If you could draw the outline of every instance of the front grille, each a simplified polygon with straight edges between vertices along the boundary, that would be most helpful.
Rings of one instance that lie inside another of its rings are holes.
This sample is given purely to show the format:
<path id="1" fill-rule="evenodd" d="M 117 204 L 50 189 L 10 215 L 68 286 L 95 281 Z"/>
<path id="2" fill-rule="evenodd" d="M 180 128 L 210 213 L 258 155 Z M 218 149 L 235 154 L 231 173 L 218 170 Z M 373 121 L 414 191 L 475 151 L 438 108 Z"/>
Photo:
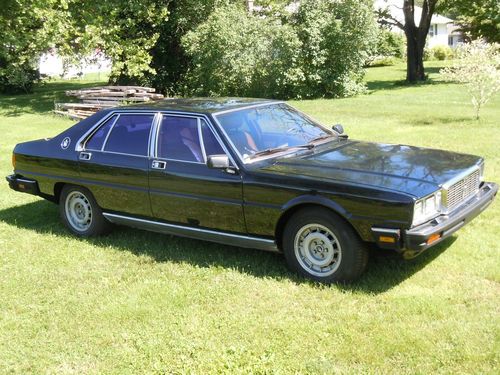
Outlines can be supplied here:
<path id="1" fill-rule="evenodd" d="M 450 186 L 446 191 L 446 199 L 444 203 L 447 210 L 449 213 L 451 211 L 469 198 L 473 195 L 477 193 L 480 183 L 480 172 L 478 168 L 475 171 L 468 175 L 466 177 Z"/>

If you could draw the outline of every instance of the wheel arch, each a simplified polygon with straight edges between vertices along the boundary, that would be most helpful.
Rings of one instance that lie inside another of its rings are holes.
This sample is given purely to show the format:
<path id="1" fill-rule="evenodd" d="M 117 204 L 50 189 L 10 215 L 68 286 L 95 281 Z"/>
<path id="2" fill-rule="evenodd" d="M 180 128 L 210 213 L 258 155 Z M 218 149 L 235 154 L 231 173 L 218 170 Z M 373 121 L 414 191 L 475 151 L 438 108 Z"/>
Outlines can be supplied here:
<path id="1" fill-rule="evenodd" d="M 336 202 L 323 196 L 313 195 L 308 195 L 295 198 L 283 206 L 282 213 L 277 222 L 275 229 L 275 240 L 279 249 L 282 250 L 282 238 L 285 227 L 290 218 L 299 211 L 308 208 L 314 208 L 314 207 L 327 209 L 336 214 L 355 230 L 355 232 L 359 235 L 358 231 L 352 224 L 349 219 L 351 215 L 346 209 Z"/>
<path id="2" fill-rule="evenodd" d="M 59 203 L 61 193 L 64 186 L 68 184 L 69 183 L 63 182 L 58 182 L 54 184 L 54 201 L 55 203 Z"/>

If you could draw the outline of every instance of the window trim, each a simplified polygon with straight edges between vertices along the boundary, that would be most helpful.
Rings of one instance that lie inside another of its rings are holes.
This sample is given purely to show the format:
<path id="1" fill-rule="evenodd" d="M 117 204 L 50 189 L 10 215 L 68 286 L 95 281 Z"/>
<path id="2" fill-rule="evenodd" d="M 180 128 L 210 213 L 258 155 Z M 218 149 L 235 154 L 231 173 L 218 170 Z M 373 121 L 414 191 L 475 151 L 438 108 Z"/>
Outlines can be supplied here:
<path id="1" fill-rule="evenodd" d="M 149 152 L 147 156 L 131 154 L 123 154 L 137 157 L 156 158 L 155 150 L 157 145 L 157 133 L 163 116 L 195 117 L 204 120 L 224 152 L 228 157 L 231 163 L 232 167 L 239 171 L 240 167 L 231 153 L 230 148 L 224 143 L 223 139 L 217 131 L 217 126 L 221 128 L 218 124 L 214 124 L 215 118 L 202 113 L 164 110 L 155 111 L 150 109 L 140 110 L 130 110 L 117 108 L 111 111 L 100 119 L 87 131 L 79 138 L 75 145 L 75 151 L 78 152 L 86 151 L 84 147 L 87 140 L 108 120 L 115 115 L 126 114 L 152 114 L 156 117 L 153 119 L 149 141 Z M 178 160 L 174 159 L 167 159 L 159 158 L 162 160 L 169 160 L 190 163 L 189 161 Z M 233 148 L 233 146 L 222 129 L 222 133 Z M 113 153 L 115 152 L 101 151 L 104 153 Z M 238 154 L 237 149 L 232 151 Z M 277 102 L 265 103 L 270 104 Z M 194 163 L 200 164 L 198 161 Z M 254 106 L 248 106 L 247 108 Z"/>
<path id="2" fill-rule="evenodd" d="M 155 132 L 153 135 L 151 152 L 152 158 L 160 160 L 182 162 L 186 163 L 206 165 L 208 155 L 206 155 L 206 151 L 204 146 L 204 142 L 201 130 L 202 120 L 207 124 L 209 130 L 221 147 L 223 151 L 229 158 L 233 166 L 238 169 L 238 167 L 228 150 L 223 143 L 211 124 L 204 115 L 164 112 L 159 113 L 159 118 Z M 193 161 L 162 157 L 158 156 L 159 133 L 162 123 L 163 117 L 172 117 L 193 118 L 197 120 L 197 125 L 200 147 L 202 151 L 205 162 Z"/>

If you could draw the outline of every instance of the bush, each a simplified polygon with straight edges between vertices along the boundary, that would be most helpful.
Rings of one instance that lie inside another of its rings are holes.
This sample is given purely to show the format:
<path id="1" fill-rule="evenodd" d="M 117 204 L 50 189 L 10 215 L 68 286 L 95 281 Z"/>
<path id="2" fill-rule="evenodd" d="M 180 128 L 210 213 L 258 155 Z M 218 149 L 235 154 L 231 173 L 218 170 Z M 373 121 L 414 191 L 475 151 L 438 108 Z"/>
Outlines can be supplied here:
<path id="1" fill-rule="evenodd" d="M 379 28 L 377 35 L 377 39 L 376 58 L 387 57 L 391 57 L 400 59 L 405 57 L 406 53 L 406 40 L 403 34 L 396 33 L 384 28 Z"/>
<path id="2" fill-rule="evenodd" d="M 216 9 L 205 22 L 183 37 L 182 44 L 191 62 L 190 67 L 184 78 L 184 94 L 195 95 L 223 95 L 256 96 L 283 98 L 300 98 L 350 96 L 363 91 L 363 67 L 375 43 L 375 25 L 369 1 L 346 0 L 342 2 L 329 2 L 322 0 L 302 1 L 297 12 L 281 19 L 269 15 L 265 17 L 251 15 L 241 6 L 231 5 Z"/>
<path id="3" fill-rule="evenodd" d="M 445 80 L 458 82 L 464 84 L 471 98 L 471 101 L 475 110 L 476 118 L 479 119 L 480 113 L 480 109 L 500 90 L 500 44 L 488 44 L 481 41 L 476 41 L 460 46 L 457 50 L 457 59 L 452 66 L 444 69 L 441 72 Z"/>
<path id="4" fill-rule="evenodd" d="M 451 59 L 453 56 L 453 50 L 448 46 L 440 45 L 432 47 L 430 52 L 434 59 L 439 60 L 444 60 Z"/>
<path id="5" fill-rule="evenodd" d="M 34 69 L 28 65 L 17 66 L 13 64 L 11 64 L 5 67 L 0 67 L 0 92 L 11 94 L 28 93 L 32 91 L 34 84 L 39 81 L 40 77 L 38 70 Z"/>

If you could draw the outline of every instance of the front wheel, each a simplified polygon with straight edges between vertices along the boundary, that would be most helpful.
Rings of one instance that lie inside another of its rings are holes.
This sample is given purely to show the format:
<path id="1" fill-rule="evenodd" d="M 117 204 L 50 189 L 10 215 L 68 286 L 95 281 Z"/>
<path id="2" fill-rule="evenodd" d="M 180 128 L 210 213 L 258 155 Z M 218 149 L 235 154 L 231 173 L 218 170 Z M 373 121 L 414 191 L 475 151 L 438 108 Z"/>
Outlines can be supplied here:
<path id="1" fill-rule="evenodd" d="M 283 241 L 283 249 L 288 266 L 294 271 L 311 279 L 325 283 L 338 282 L 349 282 L 355 280 L 362 274 L 366 267 L 368 259 L 368 252 L 365 246 L 351 226 L 338 216 L 329 210 L 319 208 L 315 209 L 308 209 L 300 211 L 291 218 L 285 227 Z"/>
<path id="2" fill-rule="evenodd" d="M 105 219 L 100 208 L 89 190 L 80 186 L 66 185 L 61 192 L 59 204 L 60 215 L 63 222 L 70 231 L 77 235 L 86 237 L 95 236 L 108 232 L 112 224 Z"/>

